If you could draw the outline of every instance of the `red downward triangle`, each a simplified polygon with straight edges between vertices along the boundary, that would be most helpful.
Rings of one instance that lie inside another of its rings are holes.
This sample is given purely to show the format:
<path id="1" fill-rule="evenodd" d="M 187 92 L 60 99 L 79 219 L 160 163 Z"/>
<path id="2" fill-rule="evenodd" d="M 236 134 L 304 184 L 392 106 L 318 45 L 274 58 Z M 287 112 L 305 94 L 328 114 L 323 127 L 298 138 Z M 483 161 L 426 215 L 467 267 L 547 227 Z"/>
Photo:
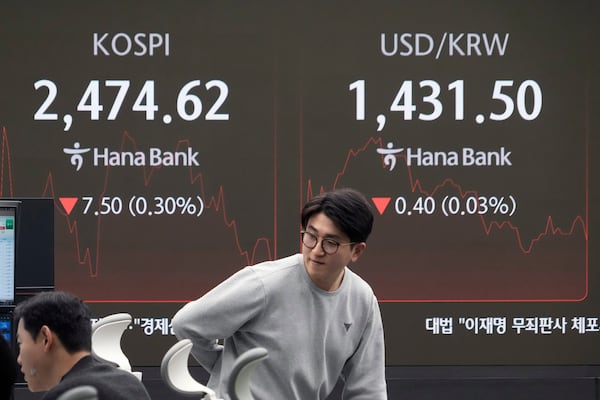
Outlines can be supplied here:
<path id="1" fill-rule="evenodd" d="M 78 200 L 78 198 L 76 197 L 61 197 L 59 199 L 65 210 L 68 216 L 70 214 Z"/>
<path id="2" fill-rule="evenodd" d="M 372 197 L 372 200 L 380 214 L 381 215 L 383 214 L 389 203 L 391 199 L 390 197 Z"/>

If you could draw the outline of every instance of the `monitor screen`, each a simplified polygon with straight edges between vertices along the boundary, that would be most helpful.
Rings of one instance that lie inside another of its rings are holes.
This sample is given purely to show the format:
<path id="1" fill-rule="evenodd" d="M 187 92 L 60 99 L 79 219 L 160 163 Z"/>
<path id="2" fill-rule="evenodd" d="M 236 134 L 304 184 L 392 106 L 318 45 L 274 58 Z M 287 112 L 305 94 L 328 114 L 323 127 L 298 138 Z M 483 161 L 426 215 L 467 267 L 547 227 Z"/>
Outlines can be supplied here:
<path id="1" fill-rule="evenodd" d="M 18 228 L 14 234 L 15 246 L 15 257 L 14 284 L 18 303 L 20 295 L 24 292 L 53 289 L 54 285 L 54 202 L 52 198 L 44 197 L 5 197 L 0 200 L 0 204 L 18 204 L 16 219 L 18 223 Z"/>
<path id="2" fill-rule="evenodd" d="M 15 275 L 16 253 L 16 226 L 15 224 L 17 213 L 18 202 L 10 201 L 0 201 L 0 304 L 10 304 L 14 303 L 15 295 Z"/>
<path id="3" fill-rule="evenodd" d="M 4 337 L 8 343 L 13 344 L 12 316 L 12 309 L 8 309 L 0 308 L 0 335 Z"/>
<path id="4" fill-rule="evenodd" d="M 92 305 L 96 317 L 127 310 L 135 318 L 130 355 L 133 365 L 157 366 L 175 338 L 170 329 L 171 318 L 186 302 L 200 297 L 244 266 L 301 252 L 299 210 L 319 192 L 348 186 L 360 190 L 374 206 L 375 222 L 365 253 L 348 267 L 368 282 L 379 300 L 385 333 L 386 362 L 389 366 L 600 365 L 600 234 L 589 234 L 600 225 L 599 171 L 600 137 L 600 61 L 598 1 L 424 1 L 314 2 L 232 2 L 215 1 L 129 2 L 92 2 L 5 2 L 0 3 L 1 57 L 7 67 L 0 70 L 0 196 L 48 196 L 55 219 L 54 273 L 31 247 L 50 246 L 46 240 L 31 238 L 51 226 L 20 205 L 16 281 L 17 303 L 26 288 L 54 282 L 57 289 L 73 292 Z"/>

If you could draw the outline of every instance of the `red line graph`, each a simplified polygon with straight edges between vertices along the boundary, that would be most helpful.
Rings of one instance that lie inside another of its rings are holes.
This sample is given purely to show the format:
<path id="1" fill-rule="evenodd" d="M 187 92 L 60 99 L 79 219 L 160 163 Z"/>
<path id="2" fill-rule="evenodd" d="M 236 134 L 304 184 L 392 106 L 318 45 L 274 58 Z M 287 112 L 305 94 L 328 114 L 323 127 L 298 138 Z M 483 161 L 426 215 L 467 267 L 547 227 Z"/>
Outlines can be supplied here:
<path id="1" fill-rule="evenodd" d="M 488 237 L 499 232 L 510 232 L 514 237 L 515 245 L 522 254 L 531 254 L 540 242 L 551 237 L 570 237 L 581 227 L 585 241 L 586 249 L 586 274 L 585 279 L 587 288 L 588 244 L 588 208 L 587 154 L 586 156 L 586 216 L 576 215 L 567 228 L 556 225 L 554 218 L 550 215 L 546 217 L 544 228 L 530 239 L 523 239 L 520 228 L 510 221 L 492 220 L 488 221 L 481 215 L 477 216 L 481 224 L 482 232 Z M 236 247 L 239 255 L 243 256 L 248 264 L 255 264 L 257 252 L 265 248 L 270 260 L 274 257 L 270 240 L 266 237 L 261 237 L 256 240 L 251 250 L 244 249 L 240 242 L 236 220 L 229 217 L 226 208 L 225 191 L 221 184 L 213 195 L 207 195 L 203 174 L 188 167 L 188 181 L 191 186 L 197 186 L 205 201 L 206 209 L 212 209 L 221 216 L 223 224 L 234 233 Z M 98 215 L 96 228 L 94 245 L 81 248 L 78 221 L 65 213 L 55 201 L 56 210 L 65 218 L 69 232 L 74 238 L 78 264 L 87 266 L 90 277 L 97 278 L 101 270 L 100 252 L 103 218 Z M 398 163 L 402 168 L 406 167 L 410 192 L 431 196 L 444 188 L 450 188 L 456 190 L 460 196 L 477 195 L 477 191 L 465 188 L 453 179 L 447 178 L 428 188 L 415 175 L 405 156 L 397 156 L 405 162 Z M 10 148 L 6 129 L 3 127 L 2 134 L 0 189 L 0 196 L 14 196 L 13 174 Z M 341 179 L 346 177 L 349 168 L 353 161 L 368 150 L 373 150 L 377 147 L 382 147 L 382 138 L 371 137 L 361 146 L 348 150 L 343 165 L 335 175 L 332 187 L 337 187 Z M 50 171 L 46 179 L 42 195 L 56 198 L 55 177 Z M 138 150 L 136 140 L 127 132 L 123 132 L 120 144 L 121 151 L 128 149 Z M 150 186 L 154 176 L 161 167 L 144 167 L 141 171 L 144 187 Z M 106 166 L 100 198 L 106 194 L 112 168 Z M 312 179 L 307 179 L 306 198 L 312 197 L 315 191 Z M 176 150 L 191 146 L 189 140 L 178 140 L 175 147 Z M 385 169 L 382 155 L 380 166 Z M 321 185 L 318 190 L 325 191 L 325 187 Z M 274 152 L 274 164 L 278 163 Z M 172 300 L 177 303 L 186 300 Z M 134 300 L 139 303 L 145 300 Z M 300 175 L 304 171 L 300 167 Z M 300 149 L 302 154 L 302 140 Z M 275 192 L 274 199 L 278 198 Z"/>
<path id="2" fill-rule="evenodd" d="M 587 297 L 589 288 L 589 254 L 588 201 L 589 183 L 587 179 L 589 166 L 586 135 L 586 155 L 585 170 L 586 177 L 585 198 L 585 215 L 574 215 L 567 227 L 557 225 L 553 216 L 549 215 L 545 218 L 545 223 L 540 231 L 526 240 L 523 236 L 520 227 L 511 221 L 486 218 L 484 215 L 476 215 L 480 223 L 482 233 L 488 238 L 508 231 L 513 235 L 514 245 L 523 256 L 532 255 L 538 245 L 547 240 L 558 238 L 566 239 L 576 235 L 582 235 L 585 242 L 585 272 L 580 275 L 582 284 L 585 284 L 584 293 L 581 297 L 573 298 L 538 298 L 532 299 L 528 298 L 482 299 L 426 298 L 399 300 L 395 298 L 380 298 L 380 302 L 485 302 L 489 301 L 520 302 L 536 301 L 540 302 L 555 301 L 581 301 Z M 412 193 L 427 196 L 432 196 L 444 188 L 456 191 L 463 199 L 468 196 L 478 196 L 478 190 L 466 189 L 454 179 L 446 178 L 428 188 L 415 175 L 404 154 L 396 156 L 400 162 L 397 167 L 406 168 L 408 180 L 408 188 Z M 383 141 L 381 137 L 370 137 L 363 145 L 348 151 L 341 167 L 335 175 L 331 188 L 336 188 L 342 179 L 347 176 L 349 168 L 355 159 L 369 150 L 376 154 L 375 148 L 383 147 Z M 320 192 L 328 190 L 323 184 L 316 189 L 312 178 L 307 178 L 306 183 L 306 198 L 310 199 L 316 191 Z M 383 155 L 376 155 L 381 157 L 381 169 L 387 169 L 383 160 Z M 390 270 L 388 274 L 391 279 L 393 274 Z M 390 188 L 391 191 L 397 188 Z"/>
<path id="3" fill-rule="evenodd" d="M 5 126 L 2 130 L 0 161 L 0 196 L 5 196 L 7 192 L 9 196 L 13 195 L 12 167 L 10 147 L 9 144 Z M 8 187 L 7 191 L 4 190 L 5 186 L 5 177 L 7 177 L 8 183 Z"/>
<path id="4" fill-rule="evenodd" d="M 577 224 L 581 225 L 587 242 L 588 239 L 588 231 L 586 223 L 587 218 L 578 215 L 574 217 L 569 229 L 565 230 L 555 226 L 552 216 L 548 216 L 544 230 L 527 244 L 524 243 L 519 228 L 509 221 L 500 221 L 492 220 L 487 222 L 483 215 L 479 215 L 484 232 L 488 237 L 494 229 L 499 230 L 508 229 L 514 232 L 518 246 L 522 252 L 526 254 L 531 253 L 536 242 L 549 235 L 571 236 L 573 233 Z M 447 186 L 450 186 L 456 189 L 461 197 L 465 198 L 470 195 L 476 196 L 480 193 L 474 190 L 465 190 L 451 178 L 447 178 L 440 183 L 436 185 L 430 190 L 426 190 L 419 179 L 415 178 L 411 167 L 406 160 L 406 156 L 402 154 L 396 157 L 405 161 L 399 164 L 406 166 L 409 178 L 411 192 L 418 193 L 428 196 L 432 196 L 441 189 Z M 383 143 L 382 138 L 378 138 L 370 137 L 362 147 L 349 150 L 344 163 L 341 169 L 336 175 L 331 188 L 336 188 L 340 179 L 345 175 L 351 161 L 372 146 L 382 147 Z M 309 199 L 313 197 L 314 193 L 312 180 L 308 178 L 306 194 Z M 327 189 L 321 185 L 318 192 L 322 192 Z M 385 169 L 385 165 L 383 162 L 383 156 L 380 156 L 382 160 L 382 168 Z"/>
<path id="5" fill-rule="evenodd" d="M 246 260 L 247 265 L 254 264 L 259 249 L 265 249 L 268 259 L 274 258 L 270 239 L 266 237 L 259 237 L 251 250 L 244 249 L 241 244 L 238 229 L 238 222 L 227 215 L 225 189 L 220 184 L 216 194 L 208 195 L 205 186 L 204 177 L 201 172 L 195 172 L 192 167 L 188 167 L 189 181 L 190 186 L 197 186 L 204 203 L 205 210 L 213 210 L 221 215 L 223 224 L 232 231 L 235 239 L 235 246 L 240 255 Z M 52 172 L 48 172 L 42 193 L 43 197 L 51 197 L 55 199 L 55 207 L 59 214 L 64 217 L 68 227 L 69 234 L 73 236 L 77 255 L 77 264 L 87 266 L 90 278 L 97 278 L 101 272 L 100 256 L 103 219 L 102 215 L 98 215 L 96 219 L 95 243 L 93 249 L 89 246 L 82 249 L 80 237 L 80 231 L 77 219 L 65 212 L 59 204 L 55 186 L 55 179 Z M 0 196 L 13 197 L 15 193 L 13 182 L 11 156 L 7 131 L 3 127 L 2 134 L 2 143 L 0 163 Z M 121 139 L 120 150 L 132 149 L 135 153 L 138 149 L 136 141 L 128 132 L 124 132 Z M 150 186 L 154 175 L 162 167 L 158 166 L 142 167 L 143 183 L 145 187 Z M 98 197 L 102 198 L 106 193 L 113 167 L 107 166 L 105 170 L 102 186 L 102 190 Z M 177 141 L 175 151 L 189 147 L 191 142 L 187 139 Z M 118 302 L 146 302 L 146 300 L 114 300 Z M 161 300 L 161 302 L 184 302 L 189 300 Z M 8 191 L 4 190 L 4 181 L 8 180 Z M 92 300 L 103 302 L 115 302 L 112 300 Z"/>

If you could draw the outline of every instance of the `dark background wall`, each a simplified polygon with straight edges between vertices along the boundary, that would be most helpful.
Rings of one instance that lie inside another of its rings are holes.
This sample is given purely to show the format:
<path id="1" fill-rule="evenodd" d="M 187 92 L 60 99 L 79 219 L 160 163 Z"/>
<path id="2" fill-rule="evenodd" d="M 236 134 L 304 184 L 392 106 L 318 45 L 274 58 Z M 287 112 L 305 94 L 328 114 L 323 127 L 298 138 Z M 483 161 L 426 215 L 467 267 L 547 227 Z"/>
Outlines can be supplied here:
<path id="1" fill-rule="evenodd" d="M 595 228 L 598 224 L 599 84 L 600 57 L 598 1 L 433 1 L 308 2 L 290 4 L 267 0 L 250 4 L 235 2 L 106 2 L 92 4 L 64 1 L 32 5 L 20 1 L 0 4 L 0 86 L 0 197 L 47 197 L 54 200 L 54 266 L 28 265 L 25 278 L 53 276 L 55 288 L 74 292 L 88 301 L 96 318 L 115 312 L 130 312 L 135 320 L 123 343 L 134 365 L 147 370 L 145 383 L 160 398 L 167 395 L 156 371 L 162 356 L 174 340 L 168 324 L 175 311 L 245 265 L 298 252 L 298 212 L 304 201 L 318 191 L 351 185 L 364 192 L 378 209 L 368 252 L 352 268 L 371 283 L 379 299 L 385 327 L 390 398 L 597 398 L 596 368 L 600 365 L 600 278 Z M 94 165 L 94 151 L 148 153 L 152 147 L 164 152 L 197 152 L 198 165 L 165 166 L 105 164 Z M 453 165 L 452 152 L 462 155 L 471 148 L 481 152 L 491 165 Z M 409 156 L 408 148 L 440 155 L 428 161 Z M 129 84 L 123 103 L 115 107 L 119 84 Z M 150 32 L 163 41 L 150 55 Z M 149 101 L 152 93 L 157 110 L 135 110 Z M 507 151 L 511 166 L 493 159 Z M 80 169 L 71 153 L 83 149 Z M 94 116 L 92 102 L 105 107 Z M 144 47 L 133 39 L 141 33 Z"/>

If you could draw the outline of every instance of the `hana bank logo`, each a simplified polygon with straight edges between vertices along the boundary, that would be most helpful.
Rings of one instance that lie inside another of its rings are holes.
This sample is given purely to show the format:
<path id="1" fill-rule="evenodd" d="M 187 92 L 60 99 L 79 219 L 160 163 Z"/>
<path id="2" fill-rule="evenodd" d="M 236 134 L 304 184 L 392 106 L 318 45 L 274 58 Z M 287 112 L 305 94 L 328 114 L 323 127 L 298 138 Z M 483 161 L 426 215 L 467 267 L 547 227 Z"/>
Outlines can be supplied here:
<path id="1" fill-rule="evenodd" d="M 78 171 L 83 167 L 85 154 L 91 152 L 93 166 L 107 167 L 134 166 L 138 167 L 143 166 L 159 166 L 163 167 L 180 166 L 199 166 L 198 157 L 198 152 L 189 147 L 184 151 L 164 151 L 160 148 L 152 147 L 145 151 L 112 151 L 107 148 L 82 148 L 80 142 L 75 142 L 72 148 L 63 148 L 63 152 L 69 156 L 71 165 Z"/>
<path id="2" fill-rule="evenodd" d="M 91 150 L 91 148 L 81 148 L 80 143 L 75 141 L 73 148 L 63 148 L 63 152 L 68 155 L 70 155 L 70 161 L 71 165 L 75 166 L 77 172 L 82 168 L 84 160 L 83 155 Z"/>

